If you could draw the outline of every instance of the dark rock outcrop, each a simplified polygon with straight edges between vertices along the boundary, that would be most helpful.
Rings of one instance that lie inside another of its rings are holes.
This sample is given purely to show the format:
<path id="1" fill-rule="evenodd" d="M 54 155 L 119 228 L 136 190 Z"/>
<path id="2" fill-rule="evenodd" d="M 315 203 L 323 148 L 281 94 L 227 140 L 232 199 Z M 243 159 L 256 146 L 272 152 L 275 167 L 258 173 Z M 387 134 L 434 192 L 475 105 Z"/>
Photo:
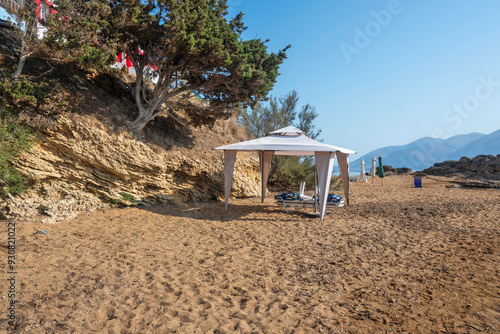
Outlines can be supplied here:
<path id="1" fill-rule="evenodd" d="M 479 180 L 483 179 L 490 180 L 500 180 L 500 154 L 496 156 L 490 155 L 479 155 L 473 158 L 463 157 L 458 161 L 452 160 L 434 164 L 435 165 L 422 171 L 425 173 L 429 175 L 452 176 L 452 175 L 459 176 L 463 176 L 472 179 Z"/>

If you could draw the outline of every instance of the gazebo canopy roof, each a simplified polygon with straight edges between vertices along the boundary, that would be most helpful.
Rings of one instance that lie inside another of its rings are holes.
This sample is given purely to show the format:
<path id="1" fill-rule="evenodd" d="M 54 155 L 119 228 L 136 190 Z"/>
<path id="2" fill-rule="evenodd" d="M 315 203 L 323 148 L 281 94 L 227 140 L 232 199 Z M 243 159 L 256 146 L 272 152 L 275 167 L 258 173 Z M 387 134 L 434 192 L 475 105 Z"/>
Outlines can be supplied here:
<path id="1" fill-rule="evenodd" d="M 215 149 L 224 150 L 249 151 L 274 151 L 274 154 L 279 155 L 313 155 L 317 152 L 337 152 L 337 151 L 348 154 L 355 153 L 355 151 L 331 145 L 325 144 L 310 138 L 303 131 L 292 126 L 288 127 L 271 132 L 271 135 L 264 137 L 243 142 L 218 147 Z"/>

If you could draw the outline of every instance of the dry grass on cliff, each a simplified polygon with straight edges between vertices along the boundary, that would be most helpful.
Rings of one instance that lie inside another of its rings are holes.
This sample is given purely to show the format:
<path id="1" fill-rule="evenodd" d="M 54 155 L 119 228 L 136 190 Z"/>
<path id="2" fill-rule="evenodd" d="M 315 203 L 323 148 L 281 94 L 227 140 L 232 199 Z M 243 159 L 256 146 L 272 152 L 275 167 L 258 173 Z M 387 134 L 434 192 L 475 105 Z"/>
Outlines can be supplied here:
<path id="1" fill-rule="evenodd" d="M 224 135 L 228 137 L 232 137 L 238 140 L 239 141 L 245 141 L 249 139 L 248 133 L 246 131 L 243 127 L 238 124 L 235 116 L 234 116 L 227 120 L 221 121 L 223 129 L 224 129 Z"/>
<path id="2" fill-rule="evenodd" d="M 64 115 L 89 126 L 110 133 L 127 137 L 131 140 L 136 140 L 130 133 L 129 125 L 134 119 L 136 115 L 136 108 L 133 101 L 130 88 L 134 80 L 130 75 L 121 73 L 118 80 L 108 75 L 89 75 L 66 63 L 36 58 L 30 58 L 27 62 L 23 73 L 31 82 L 36 83 L 52 81 L 58 84 L 58 101 L 66 96 L 66 101 L 70 102 L 71 113 L 63 113 Z M 190 159 L 220 159 L 219 153 L 212 151 L 215 147 L 247 139 L 245 132 L 236 122 L 234 117 L 227 120 L 218 120 L 211 126 L 194 126 L 190 124 L 190 117 L 180 108 L 175 108 L 167 114 L 163 114 L 150 121 L 144 130 L 144 143 L 162 158 L 167 159 L 181 154 Z M 40 132 L 56 130 L 57 126 L 57 115 L 62 114 L 54 109 L 51 115 L 32 113 L 22 113 L 20 119 Z M 3 56 L 0 60 L 0 68 L 9 69 L 14 64 Z M 196 104 L 201 103 L 193 97 L 191 103 Z"/>
<path id="3" fill-rule="evenodd" d="M 51 96 L 60 102 L 65 101 L 71 109 L 71 114 L 80 116 L 80 120 L 92 126 L 100 127 L 104 125 L 107 132 L 122 133 L 129 130 L 128 126 L 134 119 L 137 113 L 131 90 L 134 81 L 131 75 L 120 73 L 114 73 L 118 80 L 107 74 L 93 75 L 86 73 L 63 61 L 49 60 L 37 58 L 29 58 L 22 73 L 33 83 L 50 82 L 57 82 L 58 89 L 57 96 Z M 234 142 L 245 138 L 245 131 L 238 126 L 234 118 L 227 120 L 218 120 L 212 127 L 202 126 L 192 126 L 190 118 L 180 107 L 171 110 L 168 114 L 164 114 L 151 121 L 144 130 L 144 140 L 155 147 L 155 151 L 163 150 L 168 151 L 183 148 L 188 150 L 198 146 L 203 146 L 210 148 L 225 144 L 229 141 Z M 42 131 L 54 129 L 58 114 L 65 111 L 58 111 L 56 104 L 51 110 L 52 115 L 29 113 L 24 113 L 22 119 L 36 129 Z M 8 70 L 15 65 L 12 61 L 0 55 L 0 68 Z M 191 98 L 189 103 L 195 105 L 201 104 L 196 98 Z M 196 140 L 196 136 L 201 136 L 204 140 Z"/>

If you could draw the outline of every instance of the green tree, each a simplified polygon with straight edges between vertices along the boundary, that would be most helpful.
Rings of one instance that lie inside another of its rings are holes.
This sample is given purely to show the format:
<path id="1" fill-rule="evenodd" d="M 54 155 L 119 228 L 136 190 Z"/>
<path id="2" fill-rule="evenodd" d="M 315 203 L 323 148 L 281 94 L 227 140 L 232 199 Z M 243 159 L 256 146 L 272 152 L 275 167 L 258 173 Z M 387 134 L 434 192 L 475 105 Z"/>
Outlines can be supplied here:
<path id="1" fill-rule="evenodd" d="M 243 13 L 230 20 L 226 19 L 228 7 L 225 0 L 124 0 L 103 2 L 106 9 L 97 7 L 85 18 L 86 13 L 77 10 L 80 22 L 83 16 L 89 26 L 92 22 L 108 23 L 99 32 L 99 48 L 103 48 L 106 44 L 116 45 L 127 53 L 133 64 L 136 74 L 134 96 L 139 115 L 131 125 L 135 134 L 140 136 L 145 125 L 161 113 L 166 112 L 175 105 L 188 103 L 186 109 L 197 123 L 207 123 L 219 117 L 230 116 L 232 108 L 240 104 L 244 106 L 254 106 L 256 102 L 265 97 L 272 88 L 278 75 L 278 68 L 285 58 L 288 46 L 277 53 L 268 53 L 266 43 L 260 39 L 242 40 L 240 35 L 246 28 L 242 21 Z M 73 29 L 73 18 L 66 20 L 59 20 L 55 23 L 71 27 L 61 31 L 72 31 L 79 28 L 78 23 Z M 194 93 L 203 98 L 205 103 L 189 103 Z M 64 8 L 71 8 L 74 1 L 65 0 Z M 66 15 L 61 9 L 62 18 Z M 62 35 L 57 40 L 63 41 Z"/>
<path id="2" fill-rule="evenodd" d="M 46 41 L 50 46 L 56 49 L 69 61 L 76 63 L 81 67 L 89 71 L 107 71 L 109 67 L 115 60 L 119 45 L 116 37 L 111 36 L 115 26 L 114 21 L 121 19 L 114 17 L 111 10 L 111 1 L 61 0 L 57 2 L 57 13 L 48 17 L 48 31 Z"/>
<path id="3" fill-rule="evenodd" d="M 246 130 L 250 137 L 255 138 L 261 137 L 269 135 L 273 131 L 288 126 L 294 125 L 305 132 L 310 138 L 317 139 L 321 131 L 317 129 L 313 123 L 318 115 L 314 106 L 307 104 L 301 107 L 301 111 L 297 114 L 296 110 L 299 99 L 297 92 L 293 90 L 286 95 L 279 98 L 273 97 L 270 98 L 268 105 L 264 105 L 260 103 L 253 108 L 240 109 L 238 117 L 238 121 Z M 305 181 L 309 184 L 314 183 L 314 161 L 312 157 L 285 156 L 274 156 L 271 166 L 269 181 L 272 184 L 278 184 L 282 186 L 298 185 L 300 182 Z M 298 115 L 298 123 L 294 123 Z"/>
<path id="4" fill-rule="evenodd" d="M 322 130 L 315 128 L 313 121 L 317 118 L 318 114 L 315 107 L 309 104 L 305 104 L 307 105 L 303 106 L 298 116 L 299 120 L 297 127 L 305 132 L 310 138 L 317 140 Z"/>
<path id="5" fill-rule="evenodd" d="M 244 126 L 250 137 L 257 138 L 269 135 L 273 131 L 277 129 L 292 125 L 296 117 L 296 113 L 295 110 L 299 99 L 297 93 L 294 89 L 286 95 L 278 99 L 271 96 L 269 100 L 269 105 L 263 106 L 261 102 L 252 108 L 241 108 L 238 115 L 240 124 Z"/>
<path id="6" fill-rule="evenodd" d="M 9 13 L 13 20 L 13 36 L 15 40 L 19 41 L 19 47 L 13 46 L 8 46 L 18 50 L 18 61 L 17 66 L 13 74 L 14 79 L 20 77 L 25 63 L 28 58 L 36 54 L 39 50 L 41 43 L 38 37 L 37 24 L 37 5 L 35 1 L 24 1 L 23 7 L 18 12 Z"/>

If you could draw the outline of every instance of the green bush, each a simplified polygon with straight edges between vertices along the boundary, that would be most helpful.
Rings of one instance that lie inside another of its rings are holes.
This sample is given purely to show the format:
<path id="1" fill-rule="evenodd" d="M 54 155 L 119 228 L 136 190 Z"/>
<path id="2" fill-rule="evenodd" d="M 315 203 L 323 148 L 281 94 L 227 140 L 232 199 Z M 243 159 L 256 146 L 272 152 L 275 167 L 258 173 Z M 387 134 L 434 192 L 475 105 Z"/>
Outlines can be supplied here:
<path id="1" fill-rule="evenodd" d="M 133 195 L 124 192 L 119 194 L 122 196 L 119 198 L 112 198 L 105 194 L 101 197 L 104 201 L 118 205 L 120 207 L 126 207 L 130 205 L 135 205 L 139 203 L 139 201 L 135 199 Z M 129 204 L 125 203 L 124 201 L 131 203 Z"/>
<path id="2" fill-rule="evenodd" d="M 19 78 L 18 80 L 13 79 L 11 74 L 3 70 L 0 70 L 0 94 L 2 97 L 2 104 L 0 107 L 0 117 L 4 117 L 14 115 L 22 111 L 28 112 L 40 108 L 40 106 L 46 102 L 48 92 L 45 83 L 35 84 L 28 81 L 26 77 Z"/>
<path id="3" fill-rule="evenodd" d="M 9 117 L 2 117 L 0 120 L 0 178 L 5 184 L 2 191 L 5 196 L 7 193 L 18 194 L 24 192 L 28 189 L 28 179 L 13 167 L 12 161 L 23 152 L 29 150 L 34 141 L 34 136 L 29 129 L 21 125 L 15 120 Z"/>
<path id="4" fill-rule="evenodd" d="M 269 181 L 274 185 L 279 186 L 289 189 L 293 188 L 298 188 L 301 182 L 306 182 L 307 187 L 313 187 L 314 183 L 314 171 L 315 167 L 314 162 L 311 158 L 304 158 L 297 156 L 275 156 L 271 165 L 272 173 L 273 178 Z"/>
<path id="5" fill-rule="evenodd" d="M 4 189 L 0 188 L 4 195 L 8 193 L 17 194 L 24 192 L 29 188 L 29 180 L 21 173 L 14 168 L 12 161 L 22 153 L 30 149 L 35 139 L 35 134 L 29 129 L 41 129 L 51 123 L 59 113 L 70 111 L 70 102 L 65 99 L 62 89 L 57 81 L 43 80 L 38 83 L 30 81 L 27 77 L 13 78 L 11 73 L 0 69 L 0 181 Z M 31 123 L 30 120 L 37 120 Z"/>
<path id="6" fill-rule="evenodd" d="M 42 83 L 38 84 L 34 84 L 25 78 L 13 79 L 11 73 L 0 69 L 0 94 L 1 98 L 0 107 L 0 178 L 3 189 L 0 191 L 5 195 L 9 193 L 14 194 L 18 194 L 26 191 L 29 187 L 29 182 L 28 178 L 14 168 L 12 161 L 24 152 L 30 149 L 35 139 L 35 136 L 26 125 L 22 125 L 17 118 L 21 112 L 28 112 L 39 109 L 47 100 L 47 87 Z"/>
<path id="7" fill-rule="evenodd" d="M 47 121 L 53 120 L 58 115 L 65 112 L 71 112 L 71 103 L 64 94 L 64 90 L 57 80 L 43 80 L 38 83 L 32 82 L 25 77 L 21 77 L 16 79 L 9 73 L 4 70 L 0 70 L 0 117 L 16 116 L 22 114 L 29 118 L 35 116 L 44 118 Z"/>
<path id="8" fill-rule="evenodd" d="M 132 204 L 137 204 L 138 202 L 134 197 L 133 195 L 126 193 L 120 193 L 121 197 L 121 200 L 127 201 L 131 203 Z"/>

